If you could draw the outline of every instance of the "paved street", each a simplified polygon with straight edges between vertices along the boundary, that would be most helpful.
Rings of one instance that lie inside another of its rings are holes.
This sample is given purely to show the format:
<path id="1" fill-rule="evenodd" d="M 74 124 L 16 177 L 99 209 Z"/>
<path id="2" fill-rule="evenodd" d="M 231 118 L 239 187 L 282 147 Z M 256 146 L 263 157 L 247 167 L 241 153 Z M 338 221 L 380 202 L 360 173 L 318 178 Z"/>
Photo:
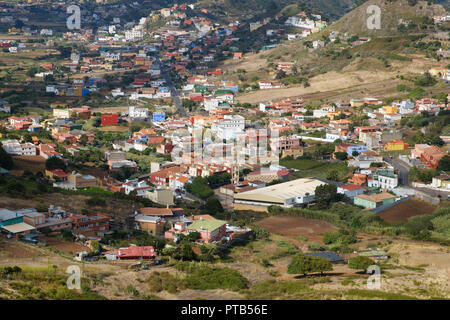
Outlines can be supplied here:
<path id="1" fill-rule="evenodd" d="M 169 74 L 165 69 L 158 56 L 156 61 L 160 64 L 161 68 L 161 72 L 171 92 L 171 97 L 172 95 L 173 102 L 179 113 L 181 117 L 187 117 L 188 113 L 184 107 L 183 108 L 182 102 L 180 96 L 178 92 L 174 86 L 171 78 Z"/>
<path id="2" fill-rule="evenodd" d="M 385 161 L 391 165 L 396 169 L 398 170 L 399 174 L 399 184 L 406 186 L 409 186 L 409 165 L 403 161 L 397 158 L 392 159 L 388 157 L 384 157 L 384 161 Z"/>

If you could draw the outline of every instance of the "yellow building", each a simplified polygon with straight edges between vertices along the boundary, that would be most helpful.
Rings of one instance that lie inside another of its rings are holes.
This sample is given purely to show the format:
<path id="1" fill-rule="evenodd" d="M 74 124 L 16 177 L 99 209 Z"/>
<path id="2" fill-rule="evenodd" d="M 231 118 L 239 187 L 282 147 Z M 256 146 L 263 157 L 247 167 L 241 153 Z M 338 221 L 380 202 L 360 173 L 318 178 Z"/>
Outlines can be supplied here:
<path id="1" fill-rule="evenodd" d="M 398 107 L 394 106 L 383 106 L 382 109 L 384 114 L 387 114 L 398 113 Z"/>
<path id="2" fill-rule="evenodd" d="M 403 142 L 402 140 L 396 139 L 397 140 L 393 140 L 385 144 L 385 150 L 388 151 L 399 151 L 407 149 L 409 146 L 408 144 Z"/>
<path id="3" fill-rule="evenodd" d="M 363 100 L 357 99 L 352 99 L 350 102 L 351 107 L 359 107 L 363 105 L 364 105 L 364 104 Z"/>
<path id="4" fill-rule="evenodd" d="M 10 28 L 8 29 L 8 33 L 12 34 L 16 33 L 20 33 L 21 31 L 21 29 L 19 28 L 12 27 L 14 28 Z"/>
<path id="5" fill-rule="evenodd" d="M 336 117 L 342 114 L 342 112 L 341 111 L 338 111 L 334 112 L 328 112 L 327 116 L 330 120 L 334 120 L 335 118 Z"/>

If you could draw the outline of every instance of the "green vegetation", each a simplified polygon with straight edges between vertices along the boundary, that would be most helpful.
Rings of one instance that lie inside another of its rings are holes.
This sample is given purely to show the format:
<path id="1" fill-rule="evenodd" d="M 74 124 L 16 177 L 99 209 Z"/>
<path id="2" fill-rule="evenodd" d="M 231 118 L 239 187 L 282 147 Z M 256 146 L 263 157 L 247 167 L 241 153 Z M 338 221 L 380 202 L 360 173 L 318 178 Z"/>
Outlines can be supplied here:
<path id="1" fill-rule="evenodd" d="M 214 194 L 214 192 L 210 187 L 207 179 L 202 177 L 195 177 L 192 183 L 190 183 L 186 184 L 186 190 L 191 193 L 198 196 L 203 199 L 206 199 L 210 197 Z"/>
<path id="2" fill-rule="evenodd" d="M 332 271 L 333 269 L 331 262 L 327 259 L 321 257 L 309 256 L 303 254 L 299 254 L 294 256 L 291 262 L 288 266 L 288 274 L 302 274 L 306 276 L 309 273 L 315 273 L 319 272 L 322 273 L 326 271 Z"/>
<path id="3" fill-rule="evenodd" d="M 362 256 L 358 256 L 356 257 L 350 258 L 348 264 L 349 268 L 359 270 L 365 271 L 368 267 L 374 264 L 374 260 L 373 262 L 370 258 Z"/>
<path id="4" fill-rule="evenodd" d="M 1 168 L 9 170 L 13 168 L 13 162 L 12 157 L 2 148 L 4 147 L 0 147 L 0 166 Z"/>
<path id="5" fill-rule="evenodd" d="M 249 284 L 248 280 L 237 271 L 226 267 L 215 267 L 207 264 L 191 262 L 192 263 L 184 262 L 175 265 L 175 268 L 186 273 L 186 277 L 183 279 L 186 288 L 198 290 L 226 289 L 233 290 L 238 290 L 248 288 Z"/>
<path id="6" fill-rule="evenodd" d="M 82 278 L 81 285 L 81 291 L 68 289 L 66 284 L 67 278 L 67 274 L 60 274 L 56 268 L 49 269 L 31 268 L 22 269 L 16 266 L 12 267 L 5 267 L 0 269 L 0 279 L 7 279 L 2 285 L 2 292 L 7 295 L 1 298 L 15 299 L 38 300 L 97 300 L 105 298 L 90 290 L 89 282 L 93 281 L 94 283 L 98 281 L 96 278 Z M 0 292 L 0 297 L 3 295 Z"/>
<path id="7" fill-rule="evenodd" d="M 314 176 L 314 177 L 326 179 L 330 172 L 337 172 L 338 177 L 341 177 L 347 173 L 348 169 L 347 164 L 344 162 L 333 163 L 327 162 L 320 162 L 312 160 L 304 159 L 290 159 L 286 158 L 280 160 L 280 165 L 284 166 L 288 168 L 297 169 L 301 171 L 295 172 L 295 176 L 301 178 Z"/>

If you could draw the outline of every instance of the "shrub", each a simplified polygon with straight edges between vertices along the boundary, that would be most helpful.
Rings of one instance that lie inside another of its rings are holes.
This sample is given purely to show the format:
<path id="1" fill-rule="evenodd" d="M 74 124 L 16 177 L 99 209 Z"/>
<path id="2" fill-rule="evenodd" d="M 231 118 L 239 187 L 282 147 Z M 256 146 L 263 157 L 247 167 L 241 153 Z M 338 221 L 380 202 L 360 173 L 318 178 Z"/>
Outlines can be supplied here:
<path id="1" fill-rule="evenodd" d="M 374 263 L 370 258 L 362 256 L 358 256 L 356 257 L 350 258 L 348 264 L 349 268 L 354 269 L 361 270 L 365 271 L 368 267 L 374 264 Z"/>
<path id="2" fill-rule="evenodd" d="M 179 263 L 174 267 L 187 273 L 184 283 L 187 288 L 197 290 L 227 289 L 236 290 L 248 288 L 250 282 L 237 271 L 233 269 L 225 267 L 214 267 L 201 263 Z"/>
<path id="3" fill-rule="evenodd" d="M 334 270 L 329 260 L 321 257 L 309 256 L 302 254 L 298 254 L 293 258 L 291 262 L 288 266 L 288 274 L 301 274 L 305 275 L 309 273 L 313 273 L 318 272 L 322 273 L 325 271 L 329 271 Z"/>

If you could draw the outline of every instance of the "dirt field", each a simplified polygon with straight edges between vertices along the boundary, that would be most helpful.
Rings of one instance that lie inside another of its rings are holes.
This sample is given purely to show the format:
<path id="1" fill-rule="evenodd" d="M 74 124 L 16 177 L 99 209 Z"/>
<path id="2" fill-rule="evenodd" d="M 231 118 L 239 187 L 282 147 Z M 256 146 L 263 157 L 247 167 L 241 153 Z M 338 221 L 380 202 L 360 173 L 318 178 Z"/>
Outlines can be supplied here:
<path id="1" fill-rule="evenodd" d="M 124 132 L 128 130 L 128 127 L 124 126 L 103 126 L 98 128 L 99 131 L 112 132 Z"/>
<path id="2" fill-rule="evenodd" d="M 273 233 L 295 238 L 300 235 L 317 242 L 321 242 L 321 234 L 329 232 L 337 231 L 338 229 L 329 223 L 325 221 L 300 217 L 282 216 L 272 216 L 258 222 L 257 225 Z"/>
<path id="3" fill-rule="evenodd" d="M 343 73 L 333 72 L 335 71 L 313 77 L 310 82 L 310 87 L 296 86 L 278 89 L 260 90 L 238 96 L 237 99 L 242 103 L 254 103 L 293 97 L 301 96 L 306 100 L 341 98 L 348 96 L 354 97 L 364 96 L 369 94 L 396 93 L 396 85 L 401 81 L 395 78 L 396 73 L 386 72 L 381 72 L 359 71 Z"/>
<path id="4" fill-rule="evenodd" d="M 118 106 L 114 107 L 105 107 L 97 108 L 96 107 L 95 112 L 104 113 L 113 113 L 128 112 L 129 108 L 128 106 Z"/>
<path id="5" fill-rule="evenodd" d="M 380 213 L 379 216 L 384 220 L 388 222 L 406 222 L 410 217 L 418 215 L 427 214 L 432 214 L 435 209 L 434 206 L 426 202 L 422 201 L 418 199 L 412 198 L 401 203 L 387 210 Z"/>
<path id="6" fill-rule="evenodd" d="M 53 247 L 59 251 L 63 252 L 67 254 L 72 255 L 76 253 L 76 252 L 85 251 L 91 251 L 89 248 L 83 245 L 79 242 L 73 242 L 65 241 L 57 237 L 39 237 L 44 240 L 45 240 L 47 246 L 49 246 Z"/>
<path id="7" fill-rule="evenodd" d="M 20 176 L 26 170 L 33 172 L 35 174 L 40 171 L 45 171 L 45 163 L 46 159 L 45 159 L 40 156 L 13 156 L 14 167 L 11 171 L 11 174 Z"/>

